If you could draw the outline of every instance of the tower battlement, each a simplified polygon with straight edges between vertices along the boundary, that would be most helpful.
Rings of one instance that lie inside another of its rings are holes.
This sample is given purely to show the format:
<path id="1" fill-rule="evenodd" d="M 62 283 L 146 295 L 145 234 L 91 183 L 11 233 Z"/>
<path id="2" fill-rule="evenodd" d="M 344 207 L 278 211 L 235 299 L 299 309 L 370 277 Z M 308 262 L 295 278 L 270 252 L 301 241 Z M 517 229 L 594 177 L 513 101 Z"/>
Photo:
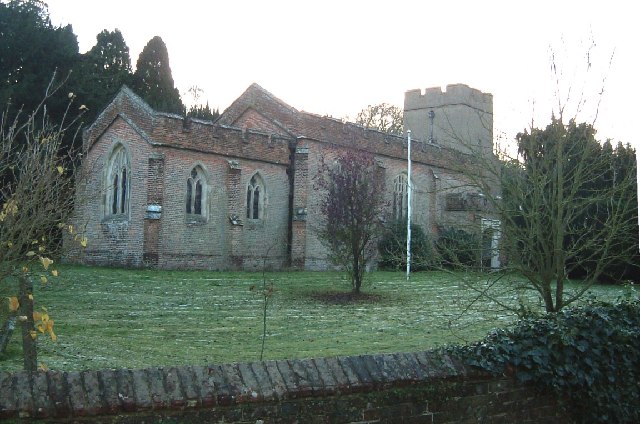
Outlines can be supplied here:
<path id="1" fill-rule="evenodd" d="M 418 109 L 427 107 L 436 108 L 456 104 L 465 104 L 470 107 L 478 109 L 488 113 L 493 113 L 493 95 L 489 93 L 485 93 L 479 90 L 472 88 L 465 84 L 449 84 L 444 91 L 439 87 L 426 88 L 424 92 L 420 89 L 408 90 L 405 95 L 405 110 Z"/>
<path id="2" fill-rule="evenodd" d="M 492 150 L 493 140 L 493 95 L 462 84 L 447 85 L 444 91 L 439 87 L 427 88 L 423 91 L 419 89 L 409 90 L 405 93 L 404 110 L 404 131 L 411 130 L 414 138 L 451 148 L 467 153 L 472 153 L 479 148 Z"/>

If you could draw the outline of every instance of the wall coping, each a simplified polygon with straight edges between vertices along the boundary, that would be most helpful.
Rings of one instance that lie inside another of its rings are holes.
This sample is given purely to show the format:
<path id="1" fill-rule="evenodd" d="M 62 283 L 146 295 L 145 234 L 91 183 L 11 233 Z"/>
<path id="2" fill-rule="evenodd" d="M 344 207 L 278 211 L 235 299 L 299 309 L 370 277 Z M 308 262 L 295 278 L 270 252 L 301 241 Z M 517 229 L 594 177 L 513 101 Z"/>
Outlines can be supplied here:
<path id="1" fill-rule="evenodd" d="M 230 406 L 246 403 L 275 402 L 297 399 L 370 392 L 444 380 L 491 379 L 491 374 L 467 366 L 447 356 L 425 351 L 421 352 L 284 360 L 200 366 L 156 367 L 141 369 L 117 369 L 73 371 L 0 372 L 0 419 L 21 418 L 76 418 L 144 412 L 170 412 Z"/>

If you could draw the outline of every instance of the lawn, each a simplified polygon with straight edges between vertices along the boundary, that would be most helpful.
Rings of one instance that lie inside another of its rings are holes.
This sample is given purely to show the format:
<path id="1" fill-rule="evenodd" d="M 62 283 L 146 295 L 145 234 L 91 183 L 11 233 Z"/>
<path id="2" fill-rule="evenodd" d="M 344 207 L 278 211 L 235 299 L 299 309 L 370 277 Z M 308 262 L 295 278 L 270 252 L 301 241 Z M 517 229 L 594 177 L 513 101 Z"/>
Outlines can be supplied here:
<path id="1" fill-rule="evenodd" d="M 55 323 L 58 339 L 55 343 L 44 337 L 39 337 L 39 359 L 51 369 L 64 370 L 80 369 L 129 368 L 259 360 L 262 337 L 262 273 L 227 272 L 129 270 L 71 266 L 61 268 L 61 275 L 52 282 L 36 288 L 36 305 L 46 305 Z M 402 273 L 376 272 L 369 275 L 364 291 L 376 298 L 347 304 L 318 299 L 318 294 L 350 289 L 343 274 L 331 272 L 279 272 L 266 274 L 266 278 L 275 288 L 268 307 L 265 359 L 295 358 L 422 350 L 445 344 L 473 341 L 482 338 L 491 328 L 507 325 L 516 318 L 494 305 L 479 303 L 468 307 L 473 294 L 461 281 L 469 276 L 458 276 L 441 272 L 416 273 L 408 283 Z M 7 355 L 0 363 L 0 370 L 16 370 L 22 367 L 19 330 L 14 333 Z M 598 298 L 611 300 L 621 295 L 622 287 L 593 287 L 592 294 Z"/>

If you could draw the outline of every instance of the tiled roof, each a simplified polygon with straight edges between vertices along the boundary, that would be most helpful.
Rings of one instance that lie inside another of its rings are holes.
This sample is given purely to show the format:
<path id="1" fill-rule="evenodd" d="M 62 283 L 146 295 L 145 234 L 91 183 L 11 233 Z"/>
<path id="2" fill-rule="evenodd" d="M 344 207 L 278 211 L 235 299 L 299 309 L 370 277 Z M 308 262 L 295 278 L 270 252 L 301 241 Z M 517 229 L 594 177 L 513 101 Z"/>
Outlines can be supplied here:
<path id="1" fill-rule="evenodd" d="M 223 113 L 218 121 L 226 124 L 239 126 L 239 120 L 247 110 L 253 109 L 270 121 L 277 124 L 292 136 L 298 139 L 304 139 L 317 141 L 335 146 L 354 148 L 369 151 L 377 155 L 387 156 L 397 158 L 406 158 L 407 150 L 406 145 L 407 141 L 405 137 L 388 134 L 374 129 L 369 129 L 357 124 L 343 121 L 338 119 L 297 110 L 257 84 L 254 83 L 236 100 Z M 427 164 L 445 168 L 449 168 L 465 161 L 465 155 L 459 152 L 415 140 L 412 144 L 412 157 L 417 161 Z"/>

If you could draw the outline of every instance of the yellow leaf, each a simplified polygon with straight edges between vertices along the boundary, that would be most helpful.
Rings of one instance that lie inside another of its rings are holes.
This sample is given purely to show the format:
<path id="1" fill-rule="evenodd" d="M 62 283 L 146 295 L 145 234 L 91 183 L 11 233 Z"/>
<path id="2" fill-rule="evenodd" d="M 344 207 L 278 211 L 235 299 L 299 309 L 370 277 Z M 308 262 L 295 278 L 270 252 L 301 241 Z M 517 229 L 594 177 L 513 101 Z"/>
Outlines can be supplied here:
<path id="1" fill-rule="evenodd" d="M 37 337 L 37 334 L 35 330 L 31 330 L 30 333 L 31 336 L 34 341 Z"/>
<path id="2" fill-rule="evenodd" d="M 51 320 L 46 324 L 47 333 L 48 332 L 50 336 L 52 341 L 57 341 L 57 337 L 53 330 L 54 322 L 55 321 Z"/>
<path id="3" fill-rule="evenodd" d="M 41 321 L 42 314 L 40 312 L 34 311 L 33 313 L 33 317 L 34 321 Z"/>
<path id="4" fill-rule="evenodd" d="M 35 255 L 35 252 L 34 251 L 30 251 L 26 253 L 27 258 L 28 257 L 31 257 Z"/>
<path id="5" fill-rule="evenodd" d="M 74 231 L 73 225 L 69 224 L 71 225 L 68 225 L 68 230 L 69 234 L 73 234 L 73 229 Z"/>
<path id="6" fill-rule="evenodd" d="M 45 326 L 44 325 L 39 323 L 40 324 L 36 324 L 36 327 L 39 332 L 43 334 L 44 334 L 45 330 Z"/>
<path id="7" fill-rule="evenodd" d="M 34 244 L 38 244 L 38 240 L 33 240 L 31 244 L 34 245 Z"/>
<path id="8" fill-rule="evenodd" d="M 40 277 L 41 283 L 45 284 L 49 281 L 48 280 L 46 276 L 42 276 Z"/>
<path id="9" fill-rule="evenodd" d="M 60 229 L 64 228 L 67 225 L 61 222 L 57 224 L 57 227 Z"/>
<path id="10" fill-rule="evenodd" d="M 47 249 L 45 247 L 41 245 L 38 250 L 39 252 L 43 252 Z"/>
<path id="11" fill-rule="evenodd" d="M 34 299 L 33 295 L 31 294 L 29 294 L 28 297 L 29 300 L 33 301 Z"/>
<path id="12" fill-rule="evenodd" d="M 57 269 L 56 271 L 55 269 L 51 271 L 51 273 L 54 277 L 58 277 L 58 274 L 59 276 Z"/>
<path id="13" fill-rule="evenodd" d="M 39 364 L 39 369 L 40 371 L 44 371 L 44 372 L 48 371 L 48 368 L 46 364 L 42 363 Z"/>
<path id="14" fill-rule="evenodd" d="M 7 245 L 10 249 L 13 245 L 14 244 L 10 241 L 9 242 L 8 240 Z"/>
<path id="15" fill-rule="evenodd" d="M 83 237 L 80 242 L 80 243 L 82 247 L 87 247 L 87 243 L 88 241 L 86 237 Z"/>
<path id="16" fill-rule="evenodd" d="M 20 305 L 17 297 L 10 297 L 8 298 L 9 302 L 9 311 L 12 312 L 16 312 L 19 308 Z"/>
<path id="17" fill-rule="evenodd" d="M 29 268 L 25 266 L 24 265 L 22 269 L 23 273 L 27 273 L 29 272 Z"/>
<path id="18" fill-rule="evenodd" d="M 60 175 L 62 175 L 64 172 L 64 168 L 61 166 L 57 166 L 57 170 Z"/>
<path id="19" fill-rule="evenodd" d="M 40 257 L 40 261 L 44 269 L 47 270 L 48 268 L 54 261 L 49 258 L 45 257 Z"/>

